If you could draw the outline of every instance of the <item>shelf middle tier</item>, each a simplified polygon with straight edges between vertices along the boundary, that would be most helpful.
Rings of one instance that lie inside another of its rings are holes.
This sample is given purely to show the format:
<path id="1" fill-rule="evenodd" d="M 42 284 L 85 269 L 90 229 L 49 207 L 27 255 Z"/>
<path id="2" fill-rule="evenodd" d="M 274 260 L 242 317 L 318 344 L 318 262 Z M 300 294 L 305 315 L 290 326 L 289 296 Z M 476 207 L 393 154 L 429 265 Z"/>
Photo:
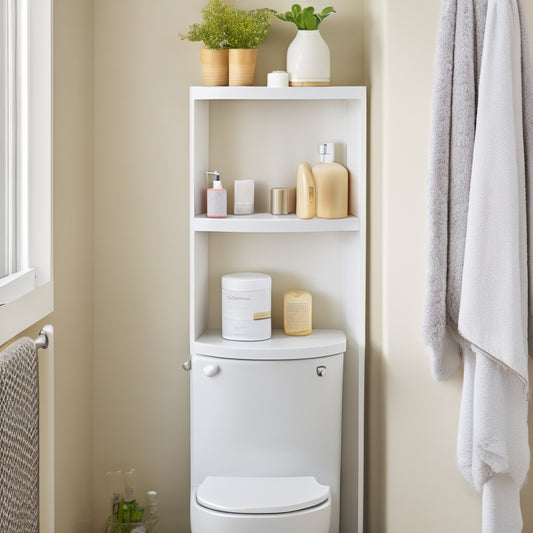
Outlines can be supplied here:
<path id="1" fill-rule="evenodd" d="M 193 222 L 193 230 L 203 232 L 230 232 L 253 233 L 278 233 L 287 232 L 292 233 L 309 232 L 360 231 L 360 222 L 358 217 L 350 216 L 340 219 L 322 219 L 318 218 L 306 219 L 300 219 L 293 214 L 287 215 L 272 215 L 268 213 L 256 213 L 251 215 L 229 215 L 225 218 L 209 218 L 204 214 L 195 216 Z"/>

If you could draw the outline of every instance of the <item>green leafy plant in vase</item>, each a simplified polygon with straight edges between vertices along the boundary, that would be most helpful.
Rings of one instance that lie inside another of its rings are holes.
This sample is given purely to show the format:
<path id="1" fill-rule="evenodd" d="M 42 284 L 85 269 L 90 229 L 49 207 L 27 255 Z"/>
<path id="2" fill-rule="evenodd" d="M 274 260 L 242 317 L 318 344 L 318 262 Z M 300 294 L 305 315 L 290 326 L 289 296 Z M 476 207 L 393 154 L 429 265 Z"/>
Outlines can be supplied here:
<path id="1" fill-rule="evenodd" d="M 295 24 L 298 30 L 296 37 L 291 43 L 287 52 L 287 71 L 289 75 L 289 82 L 291 86 L 326 86 L 330 84 L 330 54 L 329 49 L 318 29 L 322 21 L 330 15 L 337 12 L 333 7 L 326 7 L 320 12 L 315 12 L 315 8 L 311 6 L 303 8 L 298 4 L 293 4 L 290 11 L 274 14 L 278 19 Z"/>
<path id="2" fill-rule="evenodd" d="M 191 25 L 188 32 L 184 34 L 180 34 L 180 38 L 194 42 L 201 41 L 204 45 L 201 50 L 202 71 L 205 85 L 248 85 L 253 84 L 257 54 L 256 47 L 266 39 L 270 25 L 270 16 L 276 13 L 273 9 L 264 8 L 247 11 L 238 9 L 232 4 L 224 0 L 210 0 L 202 10 L 202 22 Z M 245 50 L 245 52 L 237 52 L 237 50 Z"/>
<path id="3" fill-rule="evenodd" d="M 281 13 L 276 13 L 275 16 L 282 21 L 291 22 L 295 24 L 299 30 L 317 30 L 322 21 L 331 14 L 336 12 L 333 7 L 326 7 L 319 13 L 315 13 L 314 7 L 310 6 L 302 9 L 302 7 L 298 4 L 294 4 L 289 12 Z"/>

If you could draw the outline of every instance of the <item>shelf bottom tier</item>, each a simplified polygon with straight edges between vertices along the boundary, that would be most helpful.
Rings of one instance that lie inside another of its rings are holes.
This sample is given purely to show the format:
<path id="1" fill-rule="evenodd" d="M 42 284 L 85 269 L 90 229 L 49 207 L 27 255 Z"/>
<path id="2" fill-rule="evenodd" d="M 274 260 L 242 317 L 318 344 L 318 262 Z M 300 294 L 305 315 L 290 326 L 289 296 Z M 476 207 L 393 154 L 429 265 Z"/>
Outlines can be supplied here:
<path id="1" fill-rule="evenodd" d="M 194 354 L 234 359 L 259 360 L 282 360 L 315 358 L 338 354 L 346 352 L 346 337 L 344 331 L 328 329 L 315 329 L 310 335 L 302 336 L 293 336 L 285 335 L 283 330 L 273 329 L 271 339 L 259 341 L 236 341 L 224 339 L 221 334 L 221 330 L 207 330 L 194 341 L 190 351 Z"/>

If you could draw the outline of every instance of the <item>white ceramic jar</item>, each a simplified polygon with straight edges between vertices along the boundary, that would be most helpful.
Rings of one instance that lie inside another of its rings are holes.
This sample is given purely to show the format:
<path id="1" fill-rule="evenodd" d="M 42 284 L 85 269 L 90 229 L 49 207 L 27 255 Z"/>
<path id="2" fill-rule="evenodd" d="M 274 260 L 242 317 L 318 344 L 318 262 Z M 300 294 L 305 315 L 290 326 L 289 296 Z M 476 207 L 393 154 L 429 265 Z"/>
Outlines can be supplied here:
<path id="1" fill-rule="evenodd" d="M 298 30 L 297 35 L 289 46 L 287 53 L 287 70 L 289 74 L 289 82 L 290 86 L 328 86 L 330 83 L 330 56 L 329 47 L 322 37 L 319 30 Z"/>
<path id="2" fill-rule="evenodd" d="M 271 336 L 271 288 L 272 284 L 271 277 L 267 274 L 248 272 L 229 274 L 222 276 L 222 337 L 229 340 L 248 341 L 268 340 Z"/>

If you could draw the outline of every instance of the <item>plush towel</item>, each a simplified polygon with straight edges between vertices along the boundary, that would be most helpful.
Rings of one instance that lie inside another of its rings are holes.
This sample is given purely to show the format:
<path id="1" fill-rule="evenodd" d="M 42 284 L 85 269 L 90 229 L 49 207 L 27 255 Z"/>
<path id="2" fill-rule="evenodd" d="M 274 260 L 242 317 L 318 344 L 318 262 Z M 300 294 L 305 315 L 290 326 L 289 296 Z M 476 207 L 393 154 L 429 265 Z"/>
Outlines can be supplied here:
<path id="1" fill-rule="evenodd" d="M 489 0 L 479 88 L 476 131 L 473 158 L 459 315 L 459 329 L 461 337 L 481 348 L 492 357 L 516 373 L 527 383 L 527 330 L 528 326 L 527 299 L 528 290 L 526 200 L 522 109 L 522 90 L 519 17 L 515 0 Z"/>
<path id="2" fill-rule="evenodd" d="M 522 531 L 522 523 L 519 494 L 527 472 L 529 461 L 527 418 L 528 403 L 524 396 L 524 388 L 517 383 L 515 375 L 478 350 L 465 347 L 464 354 L 464 374 L 457 446 L 457 456 L 458 466 L 465 479 L 470 482 L 475 489 L 483 493 L 482 507 L 483 511 L 483 533 L 513 533 Z"/>
<path id="3" fill-rule="evenodd" d="M 0 354 L 0 532 L 5 533 L 38 533 L 39 527 L 39 435 L 38 429 L 39 411 L 39 384 L 37 353 L 34 342 L 28 337 L 17 341 Z"/>
<path id="4" fill-rule="evenodd" d="M 470 183 L 475 131 L 475 121 L 477 105 L 477 91 L 487 0 L 445 0 L 443 4 L 437 49 L 433 98 L 432 137 L 428 191 L 429 241 L 428 250 L 428 270 L 424 330 L 425 341 L 431 353 L 431 368 L 434 378 L 440 380 L 449 377 L 460 365 L 460 354 L 457 342 L 457 332 Z"/>
<path id="5" fill-rule="evenodd" d="M 483 533 L 520 532 L 522 525 L 518 494 L 530 466 L 527 425 L 528 361 L 528 326 L 532 286 L 528 263 L 528 222 L 528 215 L 533 216 L 529 183 L 533 156 L 531 72 L 525 22 L 516 0 L 449 0 L 443 6 L 436 67 L 433 125 L 433 139 L 429 183 L 430 239 L 425 326 L 425 339 L 430 349 L 433 376 L 437 379 L 447 378 L 457 367 L 463 354 L 464 378 L 458 440 L 458 462 L 460 470 L 476 489 L 483 492 Z"/>

